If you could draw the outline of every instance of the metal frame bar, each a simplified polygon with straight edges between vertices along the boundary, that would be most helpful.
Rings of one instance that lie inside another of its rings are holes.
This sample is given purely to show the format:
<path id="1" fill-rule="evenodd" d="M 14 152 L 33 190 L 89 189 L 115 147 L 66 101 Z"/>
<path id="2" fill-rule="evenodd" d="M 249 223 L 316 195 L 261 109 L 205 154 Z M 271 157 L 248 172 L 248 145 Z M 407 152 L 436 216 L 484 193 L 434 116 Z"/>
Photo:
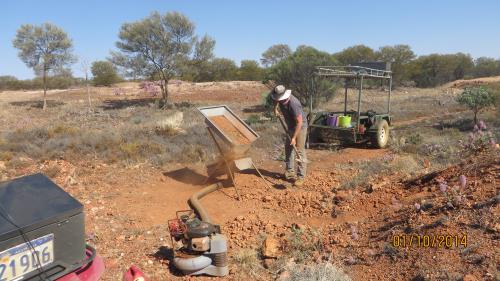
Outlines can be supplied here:
<path id="1" fill-rule="evenodd" d="M 359 85 L 358 100 L 357 117 L 356 115 L 357 121 L 356 123 L 357 125 L 354 131 L 355 131 L 354 136 L 354 140 L 356 143 L 356 133 L 358 132 L 360 124 L 360 114 L 361 102 L 361 98 L 363 87 L 363 83 L 364 77 L 362 76 L 360 76 Z"/>
<path id="2" fill-rule="evenodd" d="M 387 108 L 388 108 L 387 114 L 389 115 L 390 113 L 390 109 L 391 109 L 390 105 L 392 90 L 392 75 L 391 78 L 389 80 L 389 91 Z"/>
<path id="3" fill-rule="evenodd" d="M 308 94 L 310 95 L 309 110 L 310 110 L 309 112 L 310 114 L 313 110 L 313 94 L 316 93 L 316 78 L 314 75 L 312 79 L 311 92 Z"/>
<path id="4" fill-rule="evenodd" d="M 347 102 L 348 86 L 348 79 L 345 79 L 344 84 L 345 89 L 344 98 L 344 115 L 348 114 L 347 113 Z"/>
<path id="5" fill-rule="evenodd" d="M 344 85 L 345 89 L 344 98 L 344 114 L 348 113 L 347 112 L 347 97 L 348 83 L 349 79 L 356 79 L 355 85 L 360 82 L 358 98 L 358 116 L 360 111 L 361 96 L 362 86 L 364 78 L 375 78 L 382 79 L 387 79 L 389 84 L 389 94 L 387 104 L 387 114 L 391 113 L 390 112 L 390 102 L 392 91 L 392 71 L 382 70 L 365 67 L 357 66 L 352 66 L 316 66 L 317 71 L 313 78 L 313 82 L 315 85 L 316 76 L 329 77 L 333 77 L 344 78 L 345 83 Z M 310 99 L 312 104 L 313 96 L 311 92 Z"/>
<path id="6" fill-rule="evenodd" d="M 357 66 L 316 66 L 317 72 L 315 73 L 319 76 L 345 77 L 356 77 L 361 76 L 373 78 L 388 79 L 392 79 L 392 71 L 382 70 L 365 67 Z"/>

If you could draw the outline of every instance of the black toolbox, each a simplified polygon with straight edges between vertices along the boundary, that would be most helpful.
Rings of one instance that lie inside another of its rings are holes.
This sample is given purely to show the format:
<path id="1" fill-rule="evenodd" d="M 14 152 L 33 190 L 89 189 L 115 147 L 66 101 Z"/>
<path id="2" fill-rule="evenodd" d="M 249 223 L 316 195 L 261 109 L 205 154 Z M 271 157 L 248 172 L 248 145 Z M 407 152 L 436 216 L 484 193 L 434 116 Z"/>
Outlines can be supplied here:
<path id="1" fill-rule="evenodd" d="M 36 174 L 0 183 L 0 266 L 1 280 L 7 276 L 17 276 L 14 280 L 54 280 L 75 270 L 81 266 L 86 257 L 85 235 L 83 205 L 42 174 Z"/>

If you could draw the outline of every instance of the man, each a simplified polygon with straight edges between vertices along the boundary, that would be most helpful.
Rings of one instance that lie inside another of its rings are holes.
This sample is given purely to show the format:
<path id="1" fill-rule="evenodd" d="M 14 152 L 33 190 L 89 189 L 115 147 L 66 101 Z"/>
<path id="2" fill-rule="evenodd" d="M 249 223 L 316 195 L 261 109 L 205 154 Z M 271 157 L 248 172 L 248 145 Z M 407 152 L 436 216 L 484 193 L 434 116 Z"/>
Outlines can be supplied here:
<path id="1" fill-rule="evenodd" d="M 287 90 L 283 85 L 279 85 L 274 88 L 271 96 L 274 101 L 274 111 L 277 116 L 279 115 L 278 106 L 284 118 L 288 128 L 288 135 L 290 136 L 290 140 L 287 138 L 285 142 L 286 167 L 285 178 L 288 180 L 295 180 L 295 186 L 299 187 L 303 185 L 306 174 L 306 154 L 305 145 L 307 133 L 307 120 L 301 104 L 297 98 L 291 94 L 291 90 Z M 297 171 L 295 171 L 295 154 L 294 147 L 296 147 L 299 157 L 303 161 L 298 161 L 297 165 L 298 167 Z"/>

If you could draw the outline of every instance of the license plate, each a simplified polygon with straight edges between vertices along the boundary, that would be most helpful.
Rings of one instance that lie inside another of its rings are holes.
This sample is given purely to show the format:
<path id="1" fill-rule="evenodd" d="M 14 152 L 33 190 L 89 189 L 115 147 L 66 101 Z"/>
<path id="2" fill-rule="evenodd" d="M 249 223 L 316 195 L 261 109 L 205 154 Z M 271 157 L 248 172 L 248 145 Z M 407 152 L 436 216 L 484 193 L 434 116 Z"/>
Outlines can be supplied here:
<path id="1" fill-rule="evenodd" d="M 5 281 L 20 280 L 25 275 L 53 262 L 54 258 L 53 243 L 54 237 L 53 233 L 45 236 L 30 241 L 31 245 L 24 243 L 6 250 L 0 253 L 0 281 Z"/>

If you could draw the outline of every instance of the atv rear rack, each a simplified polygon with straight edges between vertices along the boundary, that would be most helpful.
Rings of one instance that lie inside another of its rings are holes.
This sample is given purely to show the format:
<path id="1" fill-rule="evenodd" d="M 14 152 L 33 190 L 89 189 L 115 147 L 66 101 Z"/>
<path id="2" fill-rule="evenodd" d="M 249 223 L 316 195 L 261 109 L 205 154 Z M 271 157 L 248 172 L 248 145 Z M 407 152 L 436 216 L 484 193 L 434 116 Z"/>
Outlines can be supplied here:
<path id="1" fill-rule="evenodd" d="M 316 67 L 317 70 L 316 75 L 321 76 L 325 76 L 345 78 L 354 78 L 362 76 L 366 78 L 370 77 L 371 78 L 375 78 L 390 79 L 392 76 L 392 72 L 388 70 L 377 69 L 359 66 L 354 66 L 348 65 L 350 66 L 320 66 Z"/>

